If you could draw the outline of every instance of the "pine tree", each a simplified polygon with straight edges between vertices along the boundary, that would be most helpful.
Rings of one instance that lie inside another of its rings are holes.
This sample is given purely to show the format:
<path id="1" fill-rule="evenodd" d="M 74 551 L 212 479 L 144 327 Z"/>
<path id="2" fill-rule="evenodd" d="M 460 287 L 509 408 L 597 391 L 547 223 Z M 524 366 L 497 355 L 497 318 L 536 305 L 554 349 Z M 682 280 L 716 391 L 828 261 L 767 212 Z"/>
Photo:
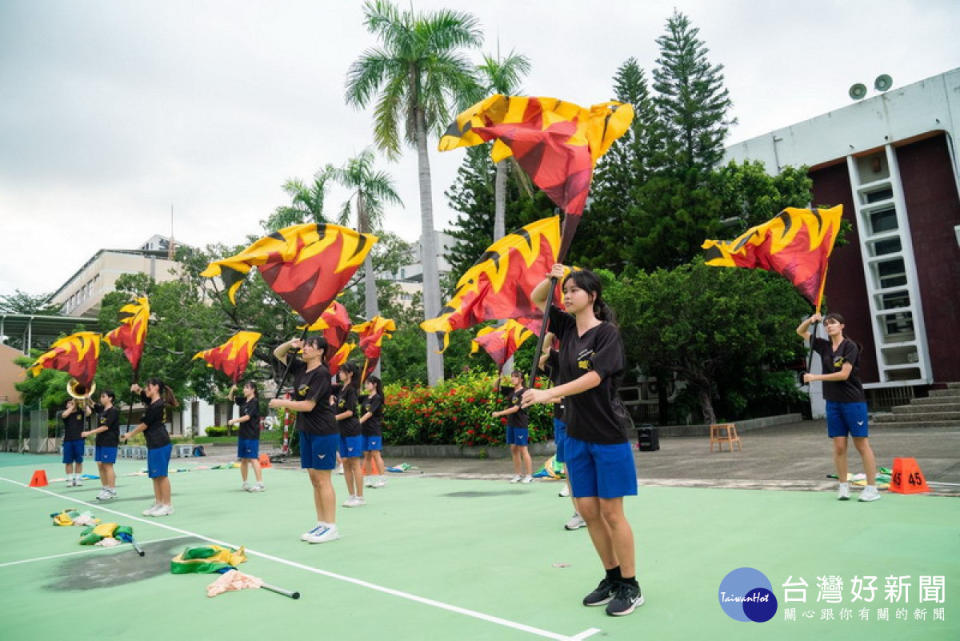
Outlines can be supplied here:
<path id="1" fill-rule="evenodd" d="M 710 64 L 707 58 L 709 51 L 702 40 L 698 39 L 699 29 L 691 26 L 689 18 L 676 10 L 667 22 L 665 34 L 656 40 L 661 52 L 653 74 L 660 128 L 657 136 L 662 152 L 658 156 L 659 169 L 668 171 L 688 180 L 713 168 L 722 159 L 724 141 L 729 127 L 736 120 L 727 120 L 728 111 L 732 105 L 728 92 L 724 87 L 723 66 Z"/>
<path id="2" fill-rule="evenodd" d="M 595 170 L 588 208 L 580 225 L 577 241 L 571 249 L 571 261 L 579 265 L 607 268 L 618 274 L 630 260 L 622 239 L 624 230 L 635 228 L 637 221 L 637 191 L 650 175 L 649 159 L 652 149 L 656 115 L 644 71 L 632 56 L 620 66 L 614 76 L 614 100 L 634 105 L 635 116 L 630 128 L 599 161 Z"/>

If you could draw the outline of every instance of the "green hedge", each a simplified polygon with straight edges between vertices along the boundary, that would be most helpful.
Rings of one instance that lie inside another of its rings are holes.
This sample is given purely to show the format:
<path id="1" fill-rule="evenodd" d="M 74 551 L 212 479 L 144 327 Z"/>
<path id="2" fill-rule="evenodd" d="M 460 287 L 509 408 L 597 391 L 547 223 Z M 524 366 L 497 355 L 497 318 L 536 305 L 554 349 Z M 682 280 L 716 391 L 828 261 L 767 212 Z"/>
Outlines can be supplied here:
<path id="1" fill-rule="evenodd" d="M 492 387 L 496 377 L 484 374 L 463 374 L 434 387 L 386 385 L 383 427 L 384 443 L 397 445 L 418 444 L 454 444 L 464 446 L 496 446 L 505 444 L 506 417 L 494 418 L 491 413 L 508 407 L 504 397 L 495 394 Z M 529 415 L 530 443 L 541 442 L 552 438 L 553 406 L 536 405 L 528 409 Z M 540 387 L 540 379 L 534 385 Z"/>

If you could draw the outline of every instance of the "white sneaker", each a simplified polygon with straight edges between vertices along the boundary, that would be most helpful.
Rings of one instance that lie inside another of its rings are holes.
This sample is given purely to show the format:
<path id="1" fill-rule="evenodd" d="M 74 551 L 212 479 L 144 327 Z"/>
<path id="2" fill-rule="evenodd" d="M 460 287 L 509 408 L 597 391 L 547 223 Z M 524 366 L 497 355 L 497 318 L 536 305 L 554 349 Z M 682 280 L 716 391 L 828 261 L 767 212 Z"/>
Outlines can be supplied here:
<path id="1" fill-rule="evenodd" d="M 570 496 L 570 492 L 569 488 L 565 485 L 564 486 L 558 494 L 559 497 L 563 497 L 565 498 Z"/>
<path id="2" fill-rule="evenodd" d="M 337 473 L 341 475 L 345 474 L 344 473 L 344 468 L 342 464 L 340 464 L 337 469 Z"/>
<path id="3" fill-rule="evenodd" d="M 849 487 L 849 483 L 840 483 L 838 489 L 838 500 L 846 501 L 850 499 Z"/>
<path id="4" fill-rule="evenodd" d="M 364 487 L 371 488 L 375 487 L 375 478 L 377 477 L 371 476 L 366 476 L 364 482 Z"/>
<path id="5" fill-rule="evenodd" d="M 247 482 L 243 482 L 241 488 L 242 491 L 247 491 L 247 492 L 251 491 L 251 485 Z"/>
<path id="6" fill-rule="evenodd" d="M 305 533 L 301 535 L 300 539 L 303 541 L 308 541 L 309 537 L 328 527 L 328 524 L 318 521 L 316 525 L 312 529 Z"/>
<path id="7" fill-rule="evenodd" d="M 96 496 L 96 500 L 101 501 L 108 500 L 113 497 L 108 490 L 104 489 Z"/>
<path id="8" fill-rule="evenodd" d="M 266 489 L 262 483 L 257 483 L 249 488 L 247 491 L 252 492 L 262 492 Z"/>
<path id="9" fill-rule="evenodd" d="M 151 515 L 157 517 L 161 516 L 165 516 L 173 514 L 174 510 L 172 505 L 160 505 Z"/>
<path id="10" fill-rule="evenodd" d="M 160 506 L 161 505 L 156 503 L 149 508 L 143 511 L 142 514 L 146 516 L 154 516 L 154 513 Z"/>
<path id="11" fill-rule="evenodd" d="M 335 524 L 323 524 L 325 525 L 321 528 L 308 534 L 305 540 L 310 543 L 323 543 L 332 541 L 341 538 Z"/>
<path id="12" fill-rule="evenodd" d="M 361 497 L 351 496 L 341 505 L 348 508 L 357 507 L 365 504 L 365 500 Z"/>
<path id="13" fill-rule="evenodd" d="M 564 529 L 572 531 L 586 526 L 586 522 L 579 514 L 575 512 L 571 519 L 564 525 Z"/>
<path id="14" fill-rule="evenodd" d="M 523 477 L 522 476 L 518 474 L 511 478 L 509 482 L 512 483 L 517 483 L 521 481 Z"/>
<path id="15" fill-rule="evenodd" d="M 77 478 L 74 482 L 74 486 L 83 486 L 83 483 L 81 478 Z"/>
<path id="16" fill-rule="evenodd" d="M 863 491 L 862 491 L 858 500 L 861 502 L 870 502 L 878 500 L 882 497 L 875 486 L 866 486 Z"/>
<path id="17" fill-rule="evenodd" d="M 532 476 L 528 474 L 523 477 L 520 482 L 526 484 L 532 483 L 533 479 L 533 477 Z"/>
<path id="18" fill-rule="evenodd" d="M 385 487 L 386 483 L 385 479 L 381 476 L 376 478 L 377 479 L 373 486 L 373 487 L 378 488 L 380 488 Z"/>
<path id="19" fill-rule="evenodd" d="M 68 479 L 66 484 L 68 487 L 72 487 L 76 486 L 76 482 L 75 479 L 71 479 L 73 478 L 69 479 Z"/>

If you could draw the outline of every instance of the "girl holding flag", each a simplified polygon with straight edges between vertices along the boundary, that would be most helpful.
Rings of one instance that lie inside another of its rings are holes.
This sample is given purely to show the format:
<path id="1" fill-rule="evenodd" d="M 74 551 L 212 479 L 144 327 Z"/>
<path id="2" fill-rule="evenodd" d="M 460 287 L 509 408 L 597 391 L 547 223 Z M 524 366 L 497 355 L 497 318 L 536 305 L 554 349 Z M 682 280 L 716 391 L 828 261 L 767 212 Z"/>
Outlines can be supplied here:
<path id="1" fill-rule="evenodd" d="M 228 425 L 239 425 L 238 451 L 237 455 L 241 462 L 242 490 L 250 492 L 260 492 L 264 491 L 262 472 L 259 461 L 259 440 L 260 436 L 259 401 L 256 384 L 248 380 L 243 387 L 243 398 L 234 400 L 236 384 L 230 387 L 228 398 L 239 406 L 239 417 L 228 420 Z M 249 465 L 253 467 L 257 482 L 252 487 L 247 481 Z"/>
<path id="2" fill-rule="evenodd" d="M 560 341 L 558 360 L 558 385 L 551 388 L 527 390 L 523 397 L 523 406 L 565 399 L 567 430 L 565 458 L 578 511 L 585 521 L 594 546 L 605 570 L 605 575 L 597 587 L 582 600 L 587 607 L 607 604 L 606 613 L 612 616 L 627 615 L 644 602 L 635 575 L 635 553 L 632 529 L 624 514 L 623 497 L 638 494 L 634 456 L 627 435 L 630 419 L 616 392 L 626 365 L 624 349 L 612 312 L 602 299 L 602 287 L 599 278 L 588 270 L 573 271 L 564 278 L 564 266 L 556 263 L 548 275 L 532 292 L 532 301 L 548 315 L 549 327 Z M 554 307 L 545 310 L 548 293 L 554 285 L 553 279 L 561 280 L 565 313 Z"/>
<path id="3" fill-rule="evenodd" d="M 364 384 L 366 395 L 362 398 L 361 409 L 362 414 L 359 420 L 363 438 L 364 468 L 369 464 L 372 474 L 366 483 L 367 487 L 381 488 L 385 486 L 384 472 L 385 468 L 381 454 L 382 446 L 382 424 L 384 397 L 382 381 L 379 377 L 370 374 Z"/>
<path id="4" fill-rule="evenodd" d="M 313 336 L 303 340 L 297 338 L 282 344 L 274 350 L 274 355 L 280 363 L 287 365 L 288 353 L 291 349 L 302 349 L 303 360 L 291 362 L 288 369 L 294 376 L 293 399 L 270 399 L 269 408 L 282 408 L 297 411 L 296 428 L 300 433 L 301 467 L 307 469 L 312 487 L 317 520 L 316 525 L 301 536 L 301 540 L 313 543 L 324 543 L 341 538 L 335 523 L 336 497 L 331 478 L 331 472 L 336 463 L 336 453 L 339 442 L 339 432 L 332 408 L 328 402 L 331 393 L 330 374 L 323 360 L 327 344 L 321 336 Z"/>
<path id="5" fill-rule="evenodd" d="M 346 483 L 350 497 L 343 503 L 343 507 L 356 507 L 365 505 L 363 494 L 363 476 L 361 466 L 364 441 L 358 415 L 358 395 L 360 372 L 359 368 L 354 362 L 347 362 L 340 367 L 338 374 L 340 385 L 336 402 L 336 420 L 338 421 L 340 437 L 339 442 L 339 453 L 343 464 Z"/>
<path id="6" fill-rule="evenodd" d="M 170 482 L 168 475 L 168 468 L 172 447 L 166 424 L 166 407 L 177 407 L 178 403 L 171 389 L 158 378 L 154 377 L 147 380 L 144 389 L 134 382 L 130 389 L 135 394 L 140 394 L 142 401 L 148 405 L 139 425 L 132 430 L 120 436 L 120 440 L 125 441 L 144 431 L 148 450 L 148 474 L 153 482 L 155 497 L 155 504 L 142 512 L 146 516 L 165 516 L 173 513 Z"/>
<path id="7" fill-rule="evenodd" d="M 799 325 L 796 333 L 807 341 L 811 338 L 810 325 L 822 319 L 829 340 L 813 336 L 812 349 L 821 356 L 823 374 L 804 374 L 804 383 L 823 380 L 823 394 L 826 401 L 826 413 L 828 433 L 834 444 L 834 462 L 838 476 L 838 500 L 849 500 L 849 484 L 847 480 L 847 451 L 848 435 L 852 437 L 854 445 L 862 458 L 867 483 L 859 499 L 862 503 L 880 499 L 875 483 L 876 471 L 875 457 L 868 440 L 868 415 L 864 390 L 858 376 L 860 349 L 857 343 L 843 336 L 844 320 L 840 314 L 830 313 L 824 318 L 817 312 Z"/>
<path id="8" fill-rule="evenodd" d="M 115 487 L 115 473 L 114 469 L 119 441 L 119 410 L 114 406 L 115 394 L 112 390 L 105 390 L 100 395 L 100 404 L 94 407 L 98 415 L 98 425 L 95 429 L 83 432 L 81 436 L 85 437 L 96 434 L 95 449 L 95 459 L 101 481 L 102 489 L 96 499 L 102 501 L 114 499 L 117 495 Z"/>
<path id="9" fill-rule="evenodd" d="M 494 417 L 507 417 L 506 442 L 510 447 L 515 474 L 510 483 L 522 482 L 526 484 L 532 482 L 532 462 L 528 449 L 529 435 L 527 410 L 521 405 L 524 392 L 526 392 L 525 375 L 515 368 L 510 375 L 513 389 L 501 391 L 511 405 L 507 409 L 493 412 Z M 498 377 L 494 386 L 495 393 L 500 391 L 500 378 Z M 526 474 L 522 475 L 522 469 L 526 469 Z"/>

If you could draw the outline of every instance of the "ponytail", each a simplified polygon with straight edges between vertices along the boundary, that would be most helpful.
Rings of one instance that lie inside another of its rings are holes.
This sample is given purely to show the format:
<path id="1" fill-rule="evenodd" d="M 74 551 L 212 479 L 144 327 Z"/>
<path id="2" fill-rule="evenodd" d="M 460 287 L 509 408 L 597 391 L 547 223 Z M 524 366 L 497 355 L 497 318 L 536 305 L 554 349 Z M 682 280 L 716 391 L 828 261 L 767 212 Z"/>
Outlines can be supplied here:
<path id="1" fill-rule="evenodd" d="M 171 407 L 179 407 L 179 404 L 171 388 L 165 384 L 162 380 L 154 376 L 146 381 L 146 385 L 155 385 L 159 388 L 161 401 L 163 399 L 164 404 Z"/>

